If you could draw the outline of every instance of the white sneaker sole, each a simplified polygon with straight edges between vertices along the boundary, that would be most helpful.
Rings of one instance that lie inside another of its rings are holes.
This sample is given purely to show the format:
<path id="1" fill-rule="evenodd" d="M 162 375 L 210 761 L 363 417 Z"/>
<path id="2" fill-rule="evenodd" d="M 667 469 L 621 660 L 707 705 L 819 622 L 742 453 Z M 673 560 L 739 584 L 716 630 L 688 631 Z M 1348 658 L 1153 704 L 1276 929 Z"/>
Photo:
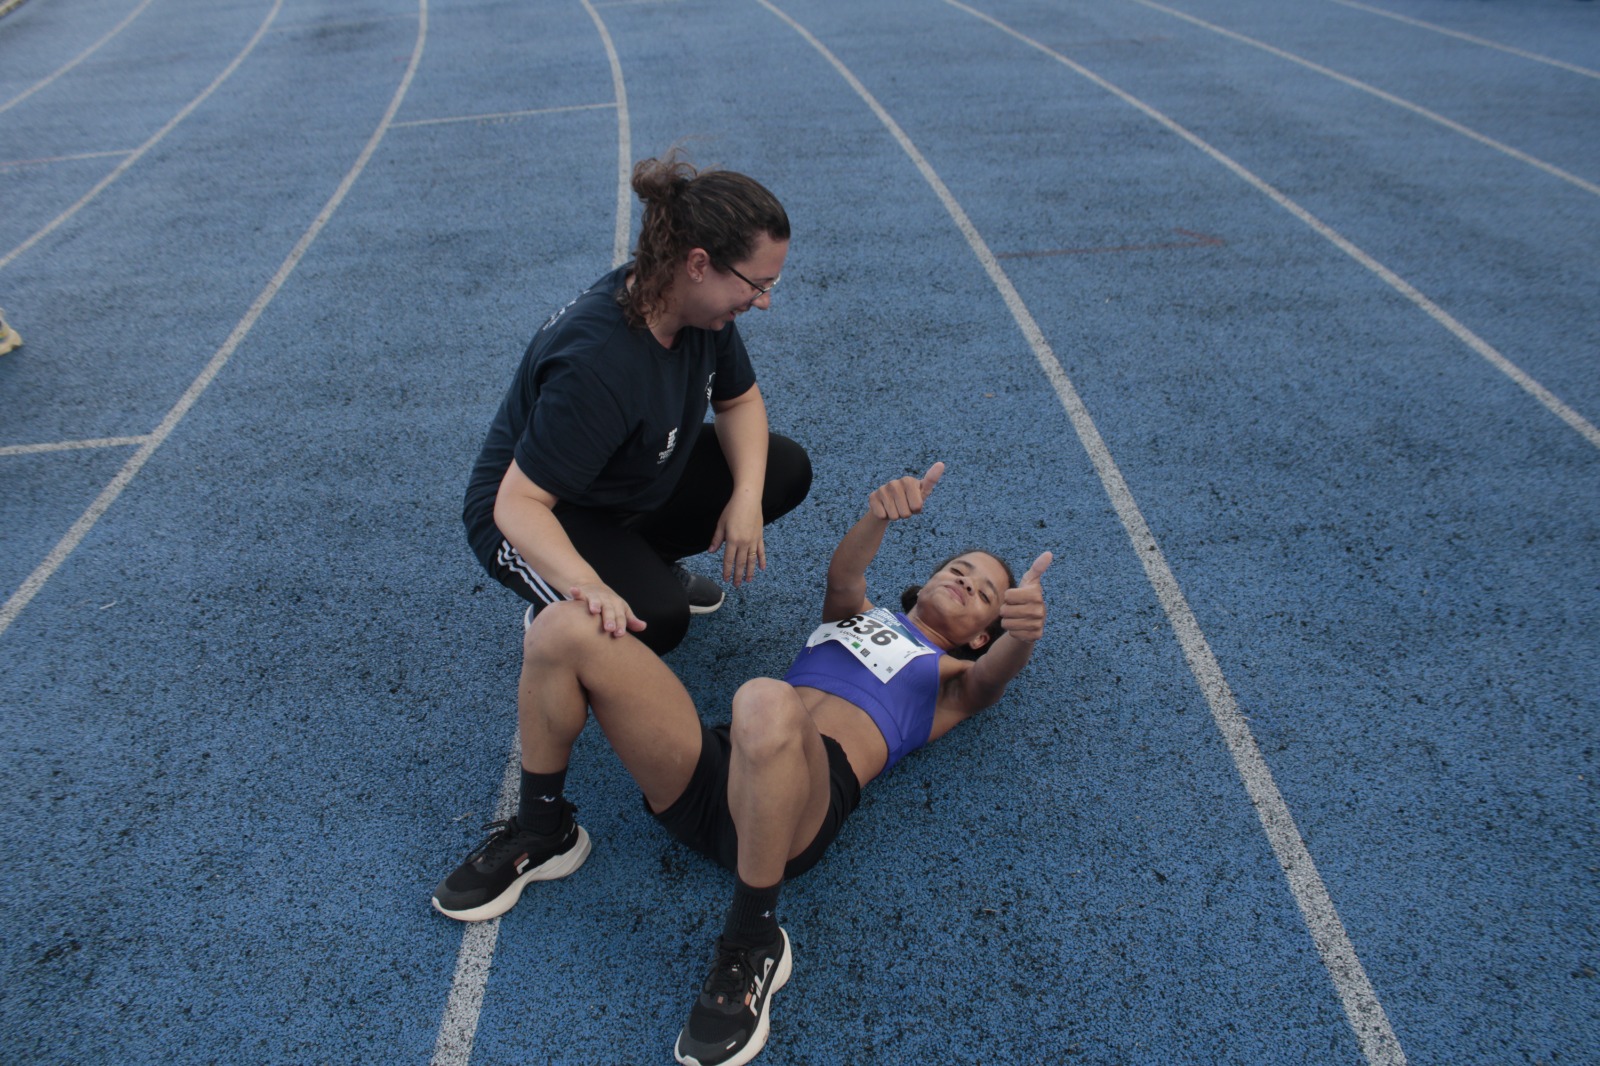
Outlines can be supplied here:
<path id="1" fill-rule="evenodd" d="M 724 603 L 726 598 L 724 594 L 715 604 L 703 606 L 692 604 L 688 605 L 691 615 L 703 615 L 713 613 L 719 609 Z"/>
<path id="2" fill-rule="evenodd" d="M 529 870 L 515 880 L 497 897 L 477 907 L 454 911 L 444 909 L 436 896 L 431 899 L 432 906 L 440 913 L 457 921 L 480 922 L 501 916 L 517 904 L 525 887 L 532 882 L 554 880 L 568 876 L 582 866 L 591 851 L 591 840 L 586 831 L 579 825 L 577 842 L 568 851 L 552 857 L 542 864 Z"/>

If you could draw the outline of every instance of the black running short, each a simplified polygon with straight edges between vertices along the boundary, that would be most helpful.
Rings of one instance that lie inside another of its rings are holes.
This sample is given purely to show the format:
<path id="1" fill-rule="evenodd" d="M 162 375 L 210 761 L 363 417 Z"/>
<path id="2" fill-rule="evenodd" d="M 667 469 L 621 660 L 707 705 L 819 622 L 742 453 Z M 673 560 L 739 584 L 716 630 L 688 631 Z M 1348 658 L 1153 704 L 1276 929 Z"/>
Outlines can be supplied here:
<path id="1" fill-rule="evenodd" d="M 730 871 L 737 871 L 737 835 L 727 798 L 731 745 L 728 725 L 703 728 L 702 750 L 690 781 L 682 795 L 664 811 L 652 814 L 675 839 L 712 859 Z M 817 835 L 803 851 L 785 864 L 785 880 L 793 879 L 816 864 L 838 834 L 844 822 L 860 803 L 860 784 L 841 746 L 832 737 L 822 736 L 829 760 L 830 804 Z"/>

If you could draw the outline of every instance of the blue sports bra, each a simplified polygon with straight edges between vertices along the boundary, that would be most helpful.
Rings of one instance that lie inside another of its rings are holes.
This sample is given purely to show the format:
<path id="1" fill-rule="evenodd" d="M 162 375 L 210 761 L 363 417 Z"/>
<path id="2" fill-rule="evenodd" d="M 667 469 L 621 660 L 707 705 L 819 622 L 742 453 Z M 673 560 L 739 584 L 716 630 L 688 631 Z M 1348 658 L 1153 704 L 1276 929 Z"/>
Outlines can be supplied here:
<path id="1" fill-rule="evenodd" d="M 905 614 L 878 608 L 817 628 L 783 677 L 791 685 L 815 688 L 847 700 L 867 713 L 884 737 L 889 751 L 885 772 L 901 758 L 928 742 L 939 692 L 939 660 L 945 654 L 912 624 Z"/>

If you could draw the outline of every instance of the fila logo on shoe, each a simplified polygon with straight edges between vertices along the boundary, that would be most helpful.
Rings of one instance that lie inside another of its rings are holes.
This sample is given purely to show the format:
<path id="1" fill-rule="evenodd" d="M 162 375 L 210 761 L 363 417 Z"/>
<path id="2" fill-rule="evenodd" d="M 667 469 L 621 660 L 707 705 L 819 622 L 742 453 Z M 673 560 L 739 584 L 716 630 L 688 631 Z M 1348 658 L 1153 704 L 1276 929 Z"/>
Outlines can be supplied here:
<path id="1" fill-rule="evenodd" d="M 775 964 L 771 957 L 764 960 L 761 976 L 753 978 L 754 991 L 747 1000 L 747 1007 L 760 999 Z"/>
<path id="2" fill-rule="evenodd" d="M 523 853 L 517 860 L 513 867 L 518 875 L 524 873 L 529 863 L 529 857 L 527 853 Z"/>

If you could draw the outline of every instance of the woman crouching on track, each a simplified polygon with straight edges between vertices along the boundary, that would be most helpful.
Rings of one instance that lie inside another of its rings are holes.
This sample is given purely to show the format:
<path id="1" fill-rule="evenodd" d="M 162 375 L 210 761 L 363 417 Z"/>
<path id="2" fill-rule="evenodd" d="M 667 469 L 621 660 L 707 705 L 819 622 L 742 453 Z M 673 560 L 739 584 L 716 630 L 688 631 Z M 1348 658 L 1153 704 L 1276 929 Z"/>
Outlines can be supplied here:
<path id="1" fill-rule="evenodd" d="M 737 873 L 735 889 L 711 970 L 675 1044 L 676 1060 L 689 1066 L 739 1066 L 755 1057 L 768 1038 L 770 998 L 791 976 L 789 939 L 774 917 L 781 884 L 814 866 L 859 802 L 861 789 L 908 754 L 999 699 L 1041 638 L 1046 613 L 1039 581 L 1052 559 L 1044 552 L 1017 584 L 1003 561 L 983 551 L 967 551 L 940 565 L 927 582 L 903 595 L 904 614 L 872 606 L 864 577 L 889 524 L 920 512 L 945 469 L 937 462 L 922 478 L 900 477 L 871 492 L 868 511 L 842 539 L 829 565 L 822 621 L 783 679 L 759 678 L 743 684 L 732 701 L 731 726 L 703 727 L 688 692 L 657 656 L 634 638 L 617 639 L 597 629 L 583 603 L 554 604 L 538 614 L 529 630 L 518 698 L 524 766 L 562 781 L 588 708 L 642 791 L 648 809 L 674 837 Z M 492 836 L 437 888 L 432 904 L 444 915 L 471 922 L 509 911 L 528 882 L 565 877 L 582 864 L 590 842 L 558 789 L 549 828 L 495 822 Z"/>

